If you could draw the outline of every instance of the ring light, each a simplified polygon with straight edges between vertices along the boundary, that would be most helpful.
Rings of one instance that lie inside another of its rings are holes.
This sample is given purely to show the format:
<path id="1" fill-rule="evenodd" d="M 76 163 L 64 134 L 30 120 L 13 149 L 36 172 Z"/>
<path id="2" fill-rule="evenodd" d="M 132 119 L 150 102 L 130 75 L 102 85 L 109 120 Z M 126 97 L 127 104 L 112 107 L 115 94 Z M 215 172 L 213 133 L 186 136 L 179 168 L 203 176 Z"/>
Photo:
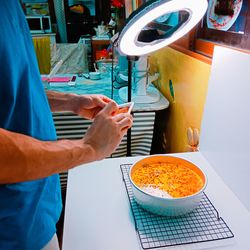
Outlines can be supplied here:
<path id="1" fill-rule="evenodd" d="M 124 27 L 121 31 L 118 40 L 118 47 L 121 54 L 131 56 L 139 56 L 148 54 L 152 52 L 160 49 L 170 44 L 183 36 L 191 30 L 201 19 L 205 13 L 207 8 L 207 0 L 151 0 L 141 7 L 137 9 L 134 13 L 132 13 Z M 164 35 L 153 41 L 149 43 L 142 42 L 137 39 L 141 31 L 148 25 L 155 20 L 159 19 L 165 15 L 175 12 L 179 12 L 180 11 L 188 13 L 188 18 L 179 24 L 176 28 L 171 30 L 165 38 Z"/>
<path id="2" fill-rule="evenodd" d="M 149 0 L 139 8 L 131 14 L 120 33 L 113 37 L 113 43 L 118 49 L 121 55 L 126 55 L 128 60 L 128 87 L 119 89 L 119 96 L 123 99 L 129 101 L 133 100 L 131 91 L 132 87 L 132 62 L 138 60 L 138 58 L 158 50 L 172 43 L 186 34 L 201 20 L 207 9 L 208 4 L 206 0 Z M 142 94 L 140 93 L 139 99 L 134 99 L 140 103 L 152 103 L 159 100 L 159 94 L 157 91 L 157 95 L 148 89 L 144 89 Z M 131 156 L 131 131 L 129 128 L 127 135 L 127 156 Z M 166 22 L 171 14 L 178 16 L 180 21 L 171 26 Z M 151 26 L 156 25 L 157 29 Z M 143 84 L 147 87 L 145 83 Z"/>

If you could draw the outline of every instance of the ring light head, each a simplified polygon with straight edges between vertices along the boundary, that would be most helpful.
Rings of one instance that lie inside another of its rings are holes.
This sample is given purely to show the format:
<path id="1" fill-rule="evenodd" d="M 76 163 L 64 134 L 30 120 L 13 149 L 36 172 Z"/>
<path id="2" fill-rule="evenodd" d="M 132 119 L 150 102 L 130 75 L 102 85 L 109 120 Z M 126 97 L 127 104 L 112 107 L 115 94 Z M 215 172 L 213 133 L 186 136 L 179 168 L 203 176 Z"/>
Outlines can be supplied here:
<path id="1" fill-rule="evenodd" d="M 131 56 L 140 56 L 145 55 L 160 49 L 174 42 L 186 34 L 201 20 L 207 9 L 207 0 L 156 0 L 158 1 L 151 0 L 134 12 L 132 13 L 123 29 L 121 31 L 118 40 L 118 47 L 121 54 Z M 166 22 L 171 14 L 175 13 L 180 18 L 180 22 L 178 22 L 174 25 L 169 26 Z M 155 35 L 150 37 L 150 33 Z M 148 31 L 148 36 L 143 34 L 143 33 L 147 34 Z M 151 32 L 156 31 L 158 32 Z"/>

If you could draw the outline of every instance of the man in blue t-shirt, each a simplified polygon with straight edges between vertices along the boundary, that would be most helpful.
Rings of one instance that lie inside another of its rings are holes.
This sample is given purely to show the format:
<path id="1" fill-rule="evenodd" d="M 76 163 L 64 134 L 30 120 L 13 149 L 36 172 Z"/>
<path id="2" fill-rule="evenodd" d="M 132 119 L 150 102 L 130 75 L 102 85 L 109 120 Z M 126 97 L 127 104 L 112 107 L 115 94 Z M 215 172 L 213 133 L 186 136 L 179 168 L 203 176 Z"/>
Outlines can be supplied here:
<path id="1" fill-rule="evenodd" d="M 0 8 L 0 115 L 0 249 L 7 250 L 11 249 L 32 250 L 41 249 L 47 245 L 56 233 L 56 224 L 61 212 L 61 206 L 60 185 L 58 173 L 63 172 L 78 165 L 105 158 L 113 152 L 132 123 L 132 117 L 128 114 L 113 115 L 117 109 L 117 104 L 106 97 L 98 95 L 80 95 L 51 92 L 45 93 L 40 77 L 31 37 L 26 21 L 18 0 L 1 0 Z M 63 140 L 57 141 L 51 111 L 71 111 L 87 119 L 93 119 L 93 122 L 82 140 Z"/>

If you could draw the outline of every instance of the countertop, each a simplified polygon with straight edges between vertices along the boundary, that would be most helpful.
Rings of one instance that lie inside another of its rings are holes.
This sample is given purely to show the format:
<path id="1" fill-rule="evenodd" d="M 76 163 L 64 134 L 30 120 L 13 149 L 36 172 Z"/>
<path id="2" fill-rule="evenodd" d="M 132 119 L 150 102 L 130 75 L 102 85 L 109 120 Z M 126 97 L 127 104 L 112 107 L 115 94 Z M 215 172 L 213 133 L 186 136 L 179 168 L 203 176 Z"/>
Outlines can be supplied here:
<path id="1" fill-rule="evenodd" d="M 87 79 L 84 77 L 77 77 L 76 80 L 75 85 L 71 86 L 70 86 L 66 83 L 54 83 L 50 85 L 45 85 L 46 89 L 55 91 L 72 93 L 81 94 L 102 94 L 108 96 L 108 97 L 113 99 L 119 104 L 125 103 L 119 98 L 118 88 L 114 87 L 113 88 L 113 93 L 112 90 L 112 85 L 111 78 L 109 77 L 102 77 L 101 79 L 97 80 L 93 80 Z M 149 111 L 153 111 L 162 110 L 168 108 L 169 104 L 168 100 L 159 92 L 160 96 L 160 100 L 158 102 L 146 104 L 142 104 L 136 103 L 133 110 L 134 112 Z M 150 87 L 155 88 L 152 84 Z M 69 76 L 67 75 L 63 75 L 64 76 Z M 58 75 L 58 76 L 62 76 L 62 75 Z"/>
<path id="2" fill-rule="evenodd" d="M 64 229 L 63 244 L 63 250 L 77 250 L 81 249 L 98 250 L 137 250 L 141 249 L 138 239 L 132 214 L 122 175 L 120 168 L 120 164 L 126 164 L 133 163 L 143 157 L 134 157 L 107 159 L 83 165 L 70 171 L 68 179 Z M 205 192 L 213 204 L 234 234 L 234 238 L 210 242 L 197 243 L 175 247 L 161 248 L 156 249 L 204 249 L 249 250 L 250 224 L 250 213 L 224 182 L 216 173 L 213 168 L 203 155 L 199 152 L 193 153 L 171 154 L 174 156 L 181 157 L 190 161 L 199 166 L 207 174 L 208 180 L 208 184 Z"/>

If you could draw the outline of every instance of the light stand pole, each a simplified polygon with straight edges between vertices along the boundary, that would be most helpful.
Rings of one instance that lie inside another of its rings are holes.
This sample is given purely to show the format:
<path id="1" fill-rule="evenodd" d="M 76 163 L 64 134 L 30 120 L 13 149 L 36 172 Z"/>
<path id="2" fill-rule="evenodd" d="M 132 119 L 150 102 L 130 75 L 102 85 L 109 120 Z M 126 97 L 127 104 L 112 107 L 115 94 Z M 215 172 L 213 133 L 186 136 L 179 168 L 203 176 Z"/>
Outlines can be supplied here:
<path id="1" fill-rule="evenodd" d="M 128 64 L 128 96 L 127 101 L 130 102 L 131 102 L 132 96 L 132 82 L 133 66 L 133 62 L 137 61 L 140 58 L 136 56 L 127 56 Z M 131 127 L 127 132 L 127 156 L 131 156 Z"/>

